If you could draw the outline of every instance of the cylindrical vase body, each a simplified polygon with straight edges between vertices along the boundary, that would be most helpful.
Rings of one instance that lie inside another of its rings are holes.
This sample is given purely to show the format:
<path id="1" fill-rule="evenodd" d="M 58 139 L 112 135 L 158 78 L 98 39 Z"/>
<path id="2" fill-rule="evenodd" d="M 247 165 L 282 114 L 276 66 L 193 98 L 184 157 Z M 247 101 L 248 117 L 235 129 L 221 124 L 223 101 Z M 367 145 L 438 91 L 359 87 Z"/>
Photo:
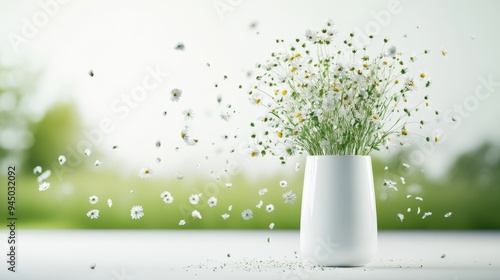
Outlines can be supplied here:
<path id="1" fill-rule="evenodd" d="M 317 264 L 327 266 L 363 266 L 372 260 L 376 252 L 377 244 L 377 223 L 372 166 L 370 156 L 333 156 L 309 156 L 306 161 L 302 200 L 300 232 L 300 246 L 302 258 Z"/>

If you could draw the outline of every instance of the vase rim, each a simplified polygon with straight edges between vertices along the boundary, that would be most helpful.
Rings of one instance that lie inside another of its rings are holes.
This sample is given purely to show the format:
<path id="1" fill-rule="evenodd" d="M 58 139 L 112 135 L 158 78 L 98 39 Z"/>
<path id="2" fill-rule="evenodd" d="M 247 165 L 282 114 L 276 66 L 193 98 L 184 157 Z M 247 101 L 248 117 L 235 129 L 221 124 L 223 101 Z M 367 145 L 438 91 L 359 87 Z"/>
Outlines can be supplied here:
<path id="1" fill-rule="evenodd" d="M 371 158 L 371 156 L 369 155 L 309 155 L 306 157 L 316 157 L 320 158 L 337 157 L 342 157 L 349 158 L 349 157 L 353 158 L 357 157 L 358 158 L 368 157 Z"/>

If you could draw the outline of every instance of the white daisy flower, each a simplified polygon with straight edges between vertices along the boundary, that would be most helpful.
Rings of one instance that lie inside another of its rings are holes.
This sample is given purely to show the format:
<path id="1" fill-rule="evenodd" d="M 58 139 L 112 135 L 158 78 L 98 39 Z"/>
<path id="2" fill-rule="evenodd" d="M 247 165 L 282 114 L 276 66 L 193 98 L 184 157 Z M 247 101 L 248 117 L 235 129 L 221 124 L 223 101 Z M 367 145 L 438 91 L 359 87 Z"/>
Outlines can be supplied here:
<path id="1" fill-rule="evenodd" d="M 384 169 L 386 171 L 389 169 L 388 166 L 385 166 Z"/>
<path id="2" fill-rule="evenodd" d="M 181 131 L 180 135 L 181 137 L 187 145 L 192 146 L 196 144 L 196 140 L 191 140 L 189 134 L 189 126 L 185 126 L 183 130 Z"/>
<path id="3" fill-rule="evenodd" d="M 294 204 L 296 201 L 296 195 L 291 191 L 289 191 L 285 193 L 282 196 L 283 199 L 285 199 L 285 203 Z"/>
<path id="4" fill-rule="evenodd" d="M 193 110 L 190 108 L 187 109 L 182 112 L 182 116 L 183 115 L 185 120 L 187 121 L 188 120 L 192 120 L 194 117 Z"/>
<path id="5" fill-rule="evenodd" d="M 166 204 L 171 204 L 174 200 L 173 196 L 169 195 L 170 196 L 166 196 L 163 200 Z"/>
<path id="6" fill-rule="evenodd" d="M 335 23 L 334 19 L 333 18 L 329 18 L 326 23 L 326 26 L 331 27 L 333 27 Z"/>
<path id="7" fill-rule="evenodd" d="M 179 101 L 179 100 L 182 95 L 182 90 L 175 88 L 171 91 L 171 98 L 170 96 L 171 101 L 175 102 Z"/>
<path id="8" fill-rule="evenodd" d="M 169 196 L 171 196 L 171 193 L 167 191 L 165 191 L 161 193 L 160 196 L 162 200 Z"/>
<path id="9" fill-rule="evenodd" d="M 411 208 L 407 208 L 407 211 L 408 213 L 411 212 Z"/>
<path id="10" fill-rule="evenodd" d="M 404 177 L 400 177 L 401 183 L 403 184 L 407 183 L 405 181 L 405 178 Z"/>
<path id="11" fill-rule="evenodd" d="M 280 186 L 280 187 L 284 188 L 288 186 L 288 185 L 287 181 L 283 180 L 282 181 L 281 180 L 279 184 Z"/>
<path id="12" fill-rule="evenodd" d="M 268 191 L 268 189 L 267 188 L 263 188 L 258 191 L 259 196 L 261 196 L 265 195 Z"/>
<path id="13" fill-rule="evenodd" d="M 94 164 L 96 167 L 101 165 L 103 163 L 99 160 L 96 160 Z"/>
<path id="14" fill-rule="evenodd" d="M 263 203 L 263 202 L 261 199 L 260 202 L 255 206 L 260 209 L 262 207 Z"/>
<path id="15" fill-rule="evenodd" d="M 96 204 L 98 201 L 99 200 L 97 196 L 94 195 L 89 197 L 89 202 L 92 204 Z"/>
<path id="16" fill-rule="evenodd" d="M 43 191 L 47 190 L 50 186 L 50 183 L 46 182 L 44 182 L 40 184 L 39 187 L 39 191 Z"/>
<path id="17" fill-rule="evenodd" d="M 87 149 L 85 149 L 84 153 L 86 156 L 90 156 L 91 155 L 91 151 L 88 147 Z"/>
<path id="18" fill-rule="evenodd" d="M 249 220 L 253 218 L 253 213 L 251 209 L 246 209 L 244 210 L 243 210 L 241 214 L 243 219 L 245 220 Z"/>
<path id="19" fill-rule="evenodd" d="M 153 169 L 149 168 L 141 168 L 138 174 L 141 179 L 147 179 L 153 177 L 151 176 L 155 174 L 155 171 Z"/>
<path id="20" fill-rule="evenodd" d="M 226 185 L 225 186 L 228 188 L 232 187 L 233 184 L 229 182 L 224 184 Z"/>
<path id="21" fill-rule="evenodd" d="M 449 212 L 445 214 L 444 217 L 447 218 L 451 216 L 452 214 L 452 212 Z"/>
<path id="22" fill-rule="evenodd" d="M 217 198 L 215 197 L 210 197 L 207 202 L 207 204 L 210 206 L 208 207 L 213 207 L 217 205 Z"/>
<path id="23" fill-rule="evenodd" d="M 397 215 L 401 222 L 403 222 L 404 218 L 404 215 L 402 213 L 398 213 Z"/>
<path id="24" fill-rule="evenodd" d="M 179 221 L 179 226 L 182 226 L 186 224 L 186 221 L 183 219 Z"/>
<path id="25" fill-rule="evenodd" d="M 99 210 L 95 209 L 91 210 L 86 214 L 88 218 L 89 217 L 91 219 L 97 219 L 99 216 Z"/>
<path id="26" fill-rule="evenodd" d="M 173 202 L 174 200 L 174 199 L 170 192 L 166 191 L 162 192 L 160 196 L 165 203 L 169 204 Z"/>
<path id="27" fill-rule="evenodd" d="M 113 204 L 111 199 L 108 199 L 107 201 L 108 207 L 112 207 Z"/>
<path id="28" fill-rule="evenodd" d="M 194 205 L 197 204 L 198 204 L 200 197 L 196 194 L 192 194 L 189 198 L 190 203 Z"/>
<path id="29" fill-rule="evenodd" d="M 191 214 L 193 218 L 203 219 L 202 218 L 202 217 L 199 211 L 195 210 L 193 210 Z"/>
<path id="30" fill-rule="evenodd" d="M 266 207 L 266 211 L 269 212 L 269 213 L 274 211 L 274 205 L 272 204 L 268 204 Z"/>
<path id="31" fill-rule="evenodd" d="M 275 224 L 274 223 L 270 223 L 269 228 L 269 229 L 273 230 L 271 229 L 274 229 Z"/>
<path id="32" fill-rule="evenodd" d="M 232 211 L 233 206 L 231 205 L 228 206 L 228 211 Z"/>
<path id="33" fill-rule="evenodd" d="M 220 216 L 225 220 L 229 218 L 231 216 L 229 214 L 225 213 Z"/>
<path id="34" fill-rule="evenodd" d="M 64 155 L 60 155 L 58 158 L 59 164 L 62 165 L 66 162 L 66 157 Z"/>
<path id="35" fill-rule="evenodd" d="M 131 209 L 131 215 L 132 219 L 140 219 L 144 216 L 143 207 L 138 205 L 137 206 L 133 206 Z"/>
<path id="36" fill-rule="evenodd" d="M 35 174 L 39 174 L 43 171 L 42 170 L 41 166 L 37 166 L 33 169 L 33 173 Z"/>
<path id="37" fill-rule="evenodd" d="M 312 41 L 314 42 L 316 39 L 316 32 L 313 31 L 309 29 L 308 28 L 305 32 L 305 36 L 307 40 Z"/>

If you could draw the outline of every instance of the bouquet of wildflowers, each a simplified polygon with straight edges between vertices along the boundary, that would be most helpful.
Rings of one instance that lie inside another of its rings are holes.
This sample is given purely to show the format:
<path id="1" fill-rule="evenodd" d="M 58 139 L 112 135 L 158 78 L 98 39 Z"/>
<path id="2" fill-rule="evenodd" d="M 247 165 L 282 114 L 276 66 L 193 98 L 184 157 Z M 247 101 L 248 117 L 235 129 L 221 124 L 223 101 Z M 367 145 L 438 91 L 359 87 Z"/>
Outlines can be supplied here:
<path id="1" fill-rule="evenodd" d="M 252 156 L 271 154 L 280 156 L 281 162 L 285 162 L 286 157 L 306 152 L 310 155 L 368 155 L 372 150 L 388 149 L 393 145 L 404 145 L 413 134 L 428 141 L 438 141 L 437 137 L 424 136 L 416 132 L 426 124 L 425 120 L 418 117 L 417 112 L 422 108 L 429 107 L 428 96 L 417 93 L 417 89 L 430 87 L 430 83 L 425 72 L 411 73 L 407 67 L 420 55 L 428 54 L 427 49 L 418 55 L 405 56 L 394 47 L 387 47 L 388 40 L 384 38 L 381 50 L 373 56 L 366 47 L 356 47 L 354 43 L 355 35 L 351 33 L 346 39 L 340 39 L 331 19 L 322 29 L 318 31 L 306 30 L 304 39 L 296 39 L 292 44 L 285 46 L 285 40 L 276 40 L 277 44 L 285 47 L 280 51 L 273 52 L 270 59 L 258 65 L 260 73 L 256 78 L 258 83 L 248 91 L 250 101 L 264 110 L 263 115 L 256 121 L 251 123 L 252 127 L 262 127 L 261 133 L 252 133 L 255 145 L 252 151 Z"/>

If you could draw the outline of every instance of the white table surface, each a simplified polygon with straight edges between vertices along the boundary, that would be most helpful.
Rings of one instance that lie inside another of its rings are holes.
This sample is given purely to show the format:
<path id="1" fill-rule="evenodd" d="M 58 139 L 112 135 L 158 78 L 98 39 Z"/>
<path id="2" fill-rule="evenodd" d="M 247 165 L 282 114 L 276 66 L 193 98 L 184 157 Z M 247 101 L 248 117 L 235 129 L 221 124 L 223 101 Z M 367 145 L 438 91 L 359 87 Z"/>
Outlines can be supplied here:
<path id="1" fill-rule="evenodd" d="M 301 261 L 299 253 L 299 231 L 268 231 L 150 230 L 27 230 L 19 229 L 17 233 L 18 252 L 15 274 L 9 271 L 4 260 L 0 266 L 0 279 L 86 279 L 126 280 L 137 279 L 292 279 L 454 279 L 500 279 L 500 231 L 379 231 L 379 246 L 377 257 L 365 267 L 347 268 L 321 268 Z M 0 249 L 1 259 L 6 260 L 7 231 L 1 230 L 0 235 Z"/>

